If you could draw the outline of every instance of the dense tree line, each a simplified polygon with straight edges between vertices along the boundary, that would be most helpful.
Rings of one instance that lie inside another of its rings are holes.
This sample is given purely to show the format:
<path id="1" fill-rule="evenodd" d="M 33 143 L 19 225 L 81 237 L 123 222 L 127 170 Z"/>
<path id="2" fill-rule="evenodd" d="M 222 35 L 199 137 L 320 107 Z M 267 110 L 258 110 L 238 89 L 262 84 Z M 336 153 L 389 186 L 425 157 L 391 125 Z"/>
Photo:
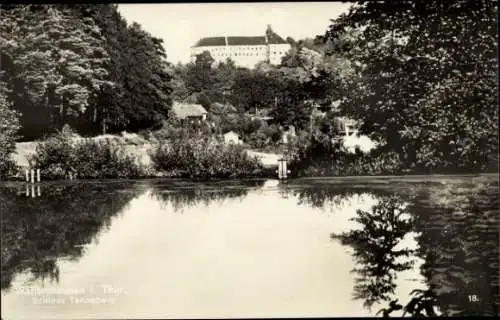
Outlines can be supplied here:
<path id="1" fill-rule="evenodd" d="M 331 25 L 325 37 L 329 42 L 331 52 L 340 53 L 351 61 L 352 71 L 350 76 L 342 79 L 342 101 L 340 108 L 342 113 L 362 121 L 362 131 L 383 144 L 385 149 L 396 151 L 410 168 L 421 171 L 469 171 L 498 170 L 498 130 L 497 87 L 498 67 L 497 44 L 497 3 L 492 1 L 476 1 L 462 0 L 450 2 L 423 1 L 380 1 L 374 2 L 360 1 Z"/>
<path id="2" fill-rule="evenodd" d="M 309 125 L 313 106 L 329 106 L 335 94 L 336 82 L 336 76 L 325 59 L 329 59 L 316 50 L 309 49 L 299 41 L 299 45 L 283 58 L 283 62 L 277 66 L 272 65 L 264 61 L 258 64 L 252 69 L 235 66 L 234 62 L 229 59 L 225 62 L 216 63 L 208 51 L 199 54 L 194 62 L 175 66 L 173 98 L 178 100 L 203 104 L 209 111 L 213 103 L 232 104 L 240 113 L 259 114 L 263 111 L 272 116 L 276 125 L 283 126 L 292 125 L 301 129 L 309 129 Z"/>
<path id="3" fill-rule="evenodd" d="M 161 40 L 151 36 L 137 24 L 128 25 L 118 11 L 116 5 L 101 4 L 97 5 L 2 5 L 2 18 L 0 22 L 0 47 L 2 71 L 2 81 L 6 83 L 7 99 L 21 116 L 21 135 L 26 139 L 36 138 L 62 128 L 63 124 L 69 124 L 85 133 L 115 132 L 123 130 L 136 131 L 142 128 L 155 126 L 168 116 L 170 108 L 171 77 Z"/>
<path id="4" fill-rule="evenodd" d="M 1 81 L 3 85 L 3 108 L 11 109 L 20 116 L 21 136 L 28 140 L 53 132 L 67 123 L 82 133 L 95 134 L 104 132 L 137 131 L 143 128 L 156 128 L 168 117 L 172 100 L 200 103 L 210 112 L 210 132 L 236 131 L 260 145 L 276 142 L 284 128 L 292 126 L 307 137 L 303 149 L 321 149 L 318 154 L 334 154 L 328 150 L 340 150 L 332 140 L 339 133 L 338 116 L 346 116 L 361 122 L 361 132 L 376 140 L 381 147 L 378 152 L 398 155 L 393 158 L 411 172 L 445 172 L 498 170 L 498 120 L 496 79 L 498 75 L 496 2 L 461 0 L 451 3 L 419 1 L 411 2 L 359 1 L 332 23 L 324 36 L 299 40 L 287 38 L 292 47 L 277 67 L 264 61 L 252 69 L 238 67 L 231 59 L 216 64 L 209 52 L 202 52 L 193 63 L 169 65 L 160 39 L 151 36 L 135 23 L 128 25 L 114 5 L 3 5 L 0 26 Z M 252 119 L 251 114 L 273 116 L 270 124 Z"/>

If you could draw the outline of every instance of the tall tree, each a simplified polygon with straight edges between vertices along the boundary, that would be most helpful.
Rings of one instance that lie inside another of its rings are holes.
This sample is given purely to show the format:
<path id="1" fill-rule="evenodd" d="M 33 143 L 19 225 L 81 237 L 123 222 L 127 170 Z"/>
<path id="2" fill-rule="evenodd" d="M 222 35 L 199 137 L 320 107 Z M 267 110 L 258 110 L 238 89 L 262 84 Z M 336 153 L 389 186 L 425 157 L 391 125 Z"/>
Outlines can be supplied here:
<path id="1" fill-rule="evenodd" d="M 126 129 L 132 131 L 156 125 L 169 116 L 172 71 L 168 64 L 162 41 L 146 33 L 136 24 L 129 26 L 119 13 L 116 5 L 58 4 L 52 5 L 2 6 L 2 20 L 0 24 L 0 43 L 2 68 L 6 71 L 4 76 L 11 92 L 8 97 L 16 109 L 22 112 L 23 134 L 33 128 L 43 128 L 42 132 L 33 132 L 30 137 L 35 138 L 59 128 L 67 122 L 81 130 L 97 133 L 108 130 L 114 132 Z"/>
<path id="2" fill-rule="evenodd" d="M 0 70 L 0 147 L 0 179 L 3 179 L 12 169 L 14 164 L 11 158 L 12 153 L 15 151 L 15 143 L 18 131 L 20 127 L 19 124 L 18 114 L 12 109 L 11 104 L 8 100 L 7 92 L 7 86 L 3 79 L 4 72 Z"/>
<path id="3" fill-rule="evenodd" d="M 222 94 L 222 101 L 215 101 L 218 102 L 226 103 L 229 95 L 234 84 L 237 69 L 234 61 L 229 58 L 224 62 L 222 62 L 217 65 L 216 72 L 214 76 L 214 89 Z"/>
<path id="4" fill-rule="evenodd" d="M 282 89 L 284 84 L 278 77 L 260 72 L 257 70 L 239 69 L 235 75 L 234 84 L 232 88 L 232 93 L 231 100 L 234 105 L 241 110 L 254 112 L 259 109 L 266 108 L 272 108 L 279 93 Z"/>
<path id="5" fill-rule="evenodd" d="M 161 120 L 168 117 L 171 104 L 170 95 L 171 91 L 170 82 L 172 75 L 165 60 L 164 50 L 159 39 L 155 39 L 145 32 L 141 28 L 137 23 L 133 23 L 128 29 L 128 33 L 125 69 L 128 71 L 125 76 L 124 87 L 124 98 L 128 107 L 125 111 L 128 121 L 127 128 L 131 130 L 137 130 L 138 128 L 152 126 L 160 124 Z"/>
<path id="6" fill-rule="evenodd" d="M 277 107 L 274 111 L 275 118 L 281 123 L 287 125 L 292 124 L 298 128 L 312 130 L 313 113 L 318 109 L 323 107 L 327 109 L 331 106 L 331 102 L 335 98 L 337 85 L 335 73 L 331 71 L 331 66 L 321 53 L 304 47 L 297 51 L 293 51 L 283 60 L 276 76 L 282 79 L 285 83 L 285 89 L 282 93 Z"/>
<path id="7" fill-rule="evenodd" d="M 170 98 L 173 74 L 172 69 L 166 61 L 166 55 L 161 39 L 155 38 L 143 31 L 139 25 L 135 23 L 129 26 L 118 10 L 117 4 L 101 4 L 99 5 L 67 5 L 81 17 L 92 17 L 103 31 L 106 38 L 105 47 L 112 59 L 108 66 L 109 80 L 115 82 L 115 87 L 110 90 L 101 90 L 96 105 L 102 106 L 102 113 L 97 113 L 92 116 L 95 122 L 101 122 L 103 130 L 107 128 L 112 132 L 123 130 L 135 131 L 141 128 L 158 125 L 160 121 L 168 116 L 171 103 Z"/>
<path id="8" fill-rule="evenodd" d="M 363 122 L 361 130 L 380 142 L 385 143 L 387 148 L 397 150 L 413 167 L 447 170 L 497 170 L 498 156 L 498 120 L 496 79 L 498 75 L 497 40 L 497 6 L 495 2 L 462 0 L 451 2 L 429 2 L 424 0 L 408 2 L 378 1 L 374 2 L 361 1 L 331 25 L 326 37 L 337 51 L 341 51 L 352 60 L 357 75 L 345 83 L 344 98 L 340 106 L 343 112 Z"/>
<path id="9" fill-rule="evenodd" d="M 71 9 L 79 18 L 92 17 L 101 30 L 105 38 L 104 47 L 108 53 L 110 58 L 107 64 L 108 75 L 107 80 L 114 83 L 114 88 L 106 87 L 100 91 L 95 104 L 88 113 L 91 125 L 89 130 L 96 132 L 105 132 L 108 127 L 113 131 L 122 129 L 128 124 L 128 114 L 124 111 L 130 109 L 124 98 L 124 86 L 127 70 L 125 66 L 126 58 L 128 35 L 127 23 L 118 10 L 117 5 L 111 4 L 75 4 L 63 6 Z"/>
<path id="10" fill-rule="evenodd" d="M 196 62 L 188 64 L 187 68 L 188 68 L 186 76 L 186 85 L 188 89 L 191 93 L 202 92 L 206 90 L 210 90 L 215 76 L 215 71 L 213 67 L 215 61 L 207 50 L 196 56 Z"/>
<path id="11" fill-rule="evenodd" d="M 76 19 L 69 10 L 60 10 L 52 5 L 27 5 L 25 6 L 14 6 L 5 11 L 0 25 L 2 54 L 2 63 L 7 81 L 11 87 L 11 99 L 14 103 L 14 108 L 20 111 L 23 115 L 24 124 L 29 123 L 29 113 L 41 108 L 43 113 L 50 116 L 50 126 L 54 129 L 62 128 L 63 124 L 82 115 L 91 103 L 96 91 L 113 84 L 105 79 L 107 72 L 104 66 L 108 60 L 107 52 L 103 48 L 103 39 L 92 19 Z"/>

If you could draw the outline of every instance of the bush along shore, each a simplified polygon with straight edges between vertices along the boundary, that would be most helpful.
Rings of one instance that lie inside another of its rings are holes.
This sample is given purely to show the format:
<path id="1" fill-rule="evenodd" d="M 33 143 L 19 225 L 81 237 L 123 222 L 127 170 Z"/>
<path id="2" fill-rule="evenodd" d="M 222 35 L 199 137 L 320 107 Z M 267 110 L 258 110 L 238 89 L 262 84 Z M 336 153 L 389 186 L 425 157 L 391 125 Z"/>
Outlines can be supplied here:
<path id="1" fill-rule="evenodd" d="M 112 136 L 96 139 L 80 137 L 68 127 L 45 140 L 37 143 L 33 154 L 29 159 L 29 167 L 42 170 L 42 180 L 101 179 L 135 179 L 165 177 L 198 180 L 225 179 L 277 178 L 276 167 L 267 167 L 256 157 L 251 157 L 242 145 L 227 145 L 217 139 L 212 135 L 206 135 L 184 128 L 174 128 L 168 126 L 144 136 L 135 134 L 131 139 L 124 136 Z M 396 152 L 380 148 L 364 153 L 358 150 L 354 153 L 348 151 L 340 144 L 323 142 L 312 139 L 303 143 L 290 146 L 285 157 L 289 160 L 288 168 L 292 171 L 289 178 L 323 176 L 371 176 L 429 174 L 462 174 L 469 166 L 458 167 L 448 166 L 423 167 L 409 161 Z M 4 170 L 1 180 L 25 180 L 24 168 L 16 167 L 10 158 L 6 158 L 9 165 L 9 171 Z M 497 166 L 491 164 L 484 169 L 484 164 L 477 172 L 496 172 Z M 146 156 L 148 161 L 140 161 L 139 155 Z"/>
<path id="2" fill-rule="evenodd" d="M 249 156 L 241 146 L 235 145 L 225 145 L 211 138 L 201 137 L 191 137 L 180 141 L 174 141 L 157 147 L 152 154 L 152 158 L 155 169 L 161 172 L 167 172 L 171 173 L 175 176 L 196 179 L 223 178 L 239 178 L 258 177 L 264 174 L 263 166 L 258 158 Z"/>
<path id="3" fill-rule="evenodd" d="M 34 153 L 29 159 L 29 167 L 41 170 L 43 180 L 102 179 L 133 179 L 163 177 L 186 178 L 197 180 L 249 178 L 256 178 L 269 177 L 276 169 L 265 168 L 257 157 L 251 157 L 242 146 L 234 145 L 226 145 L 212 137 L 207 137 L 186 131 L 184 135 L 180 133 L 169 138 L 157 139 L 161 132 L 152 137 L 151 142 L 141 137 L 142 143 L 149 146 L 148 151 L 150 160 L 145 163 L 128 150 L 125 150 L 124 143 L 117 138 L 113 139 L 95 139 L 78 137 L 68 126 L 61 131 L 45 140 L 37 143 Z M 17 172 L 12 169 L 9 179 L 24 179 L 24 170 L 19 166 Z M 126 141 L 125 146 L 137 149 L 138 142 Z"/>
<path id="4" fill-rule="evenodd" d="M 71 130 L 63 129 L 63 131 L 38 144 L 34 155 L 30 160 L 30 166 L 34 168 L 38 168 L 42 170 L 44 179 L 54 180 L 73 179 L 129 178 L 138 178 L 145 177 L 152 174 L 148 169 L 136 161 L 135 157 L 125 153 L 123 149 L 109 141 L 100 141 L 88 139 L 75 138 Z"/>
<path id="5" fill-rule="evenodd" d="M 445 174 L 482 173 L 498 173 L 498 160 L 486 158 L 477 160 L 465 158 L 449 160 L 431 157 L 423 159 L 412 157 L 410 152 L 392 149 L 386 146 L 377 148 L 365 153 L 357 149 L 353 152 L 349 152 L 339 143 L 328 141 L 319 141 L 312 139 L 306 143 L 297 147 L 289 156 L 291 160 L 289 165 L 293 177 L 328 176 L 375 176 L 398 175 Z"/>

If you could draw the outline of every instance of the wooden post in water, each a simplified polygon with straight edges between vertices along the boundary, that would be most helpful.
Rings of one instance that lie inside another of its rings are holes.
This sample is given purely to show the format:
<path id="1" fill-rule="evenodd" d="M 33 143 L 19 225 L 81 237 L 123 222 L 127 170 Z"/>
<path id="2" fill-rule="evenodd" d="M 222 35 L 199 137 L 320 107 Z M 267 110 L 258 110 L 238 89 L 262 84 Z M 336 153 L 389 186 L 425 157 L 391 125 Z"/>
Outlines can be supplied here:
<path id="1" fill-rule="evenodd" d="M 278 176 L 280 180 L 282 179 L 286 179 L 287 175 L 286 174 L 286 160 L 282 158 L 278 160 L 279 162 L 278 170 L 279 170 Z"/>
<path id="2" fill-rule="evenodd" d="M 278 169 L 277 171 L 279 180 L 283 180 L 287 179 L 288 174 L 290 174 L 290 170 L 288 170 L 287 165 L 287 160 L 283 158 L 280 158 L 278 161 Z"/>
<path id="3" fill-rule="evenodd" d="M 290 172 L 287 167 L 287 162 L 286 158 L 287 152 L 287 145 L 288 141 L 287 137 L 287 133 L 282 134 L 282 143 L 281 141 L 282 149 L 282 156 L 278 161 L 278 169 L 277 171 L 279 180 L 283 180 L 287 179 L 287 176 Z"/>
<path id="4" fill-rule="evenodd" d="M 31 186 L 31 197 L 41 196 L 40 184 L 37 184 L 36 193 L 35 192 L 35 184 L 41 182 L 41 169 L 33 169 L 29 168 L 31 169 L 25 169 L 26 187 L 26 196 L 29 197 L 30 195 L 30 184 Z M 36 171 L 36 175 L 35 177 L 35 173 Z"/>

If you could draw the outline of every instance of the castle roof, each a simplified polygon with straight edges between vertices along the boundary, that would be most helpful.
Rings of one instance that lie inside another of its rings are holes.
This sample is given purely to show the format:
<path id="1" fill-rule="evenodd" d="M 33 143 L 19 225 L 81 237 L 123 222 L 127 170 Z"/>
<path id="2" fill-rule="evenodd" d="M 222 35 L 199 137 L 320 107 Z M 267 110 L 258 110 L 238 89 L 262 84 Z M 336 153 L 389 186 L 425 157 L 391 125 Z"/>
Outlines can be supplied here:
<path id="1" fill-rule="evenodd" d="M 266 36 L 229 36 L 227 37 L 206 37 L 199 40 L 195 45 L 195 47 L 210 46 L 226 46 L 226 38 L 227 40 L 227 45 L 266 45 Z M 286 44 L 287 42 L 277 34 L 273 33 L 268 40 L 268 44 Z"/>
<path id="2" fill-rule="evenodd" d="M 205 37 L 207 38 L 203 38 L 198 41 L 195 46 L 199 47 L 200 46 L 224 46 L 226 45 L 225 41 L 225 37 Z"/>
<path id="3" fill-rule="evenodd" d="M 247 37 L 241 36 L 230 36 L 232 37 L 227 37 L 228 39 L 228 45 L 265 45 L 266 41 L 264 36 L 251 36 Z"/>

